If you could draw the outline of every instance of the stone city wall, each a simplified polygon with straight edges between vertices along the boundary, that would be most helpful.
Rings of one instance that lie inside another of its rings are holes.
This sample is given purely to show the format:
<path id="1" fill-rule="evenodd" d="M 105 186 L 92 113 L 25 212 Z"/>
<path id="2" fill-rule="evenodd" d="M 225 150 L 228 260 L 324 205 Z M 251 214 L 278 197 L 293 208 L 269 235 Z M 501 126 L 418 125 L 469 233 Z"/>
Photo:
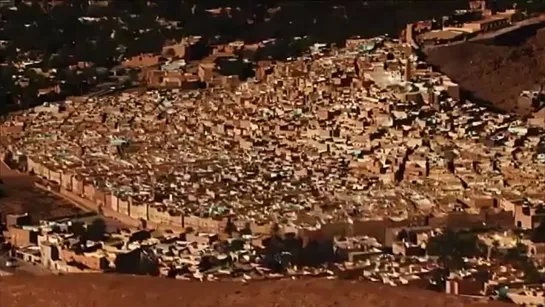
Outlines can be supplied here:
<path id="1" fill-rule="evenodd" d="M 151 204 L 134 202 L 130 197 L 123 197 L 117 196 L 108 191 L 95 187 L 90 180 L 77 176 L 65 170 L 51 169 L 35 159 L 27 157 L 27 171 L 33 173 L 38 176 L 60 185 L 59 194 L 80 203 L 84 203 L 89 210 L 97 211 L 101 210 L 105 216 L 114 218 L 131 225 L 141 225 L 144 220 L 149 227 L 166 228 L 182 231 L 189 227 L 197 231 L 204 232 L 218 233 L 223 231 L 227 221 L 195 216 L 187 216 L 173 215 L 162 206 L 155 206 Z M 494 224 L 504 224 L 510 221 L 509 214 L 493 215 L 470 214 L 456 212 L 441 216 L 421 217 L 415 221 L 415 217 L 399 222 L 388 219 L 374 220 L 357 220 L 351 223 L 345 222 L 339 222 L 324 224 L 319 230 L 310 232 L 302 230 L 296 232 L 301 236 L 307 236 L 311 239 L 326 238 L 326 239 L 338 236 L 354 235 L 358 236 L 365 235 L 377 238 L 380 242 L 384 242 L 386 229 L 391 227 L 416 226 L 422 226 L 460 228 L 470 227 L 494 220 Z M 271 225 L 256 225 L 250 222 L 250 228 L 258 233 L 270 234 Z"/>

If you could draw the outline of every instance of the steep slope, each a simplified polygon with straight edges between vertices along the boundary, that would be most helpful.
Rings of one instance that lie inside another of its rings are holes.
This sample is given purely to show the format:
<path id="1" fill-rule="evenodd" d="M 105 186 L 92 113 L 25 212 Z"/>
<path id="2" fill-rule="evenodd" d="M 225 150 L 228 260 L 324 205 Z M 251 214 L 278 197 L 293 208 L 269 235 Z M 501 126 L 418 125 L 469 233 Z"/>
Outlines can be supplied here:
<path id="1" fill-rule="evenodd" d="M 489 45 L 478 43 L 466 43 L 434 49 L 428 53 L 428 62 L 437 67 L 444 73 L 458 82 L 466 90 L 473 93 L 474 97 L 488 102 L 501 109 L 524 114 L 530 111 L 517 105 L 517 99 L 521 91 L 531 89 L 545 80 L 545 60 L 544 56 L 545 48 L 545 35 L 537 35 L 516 46 L 500 45 Z"/>

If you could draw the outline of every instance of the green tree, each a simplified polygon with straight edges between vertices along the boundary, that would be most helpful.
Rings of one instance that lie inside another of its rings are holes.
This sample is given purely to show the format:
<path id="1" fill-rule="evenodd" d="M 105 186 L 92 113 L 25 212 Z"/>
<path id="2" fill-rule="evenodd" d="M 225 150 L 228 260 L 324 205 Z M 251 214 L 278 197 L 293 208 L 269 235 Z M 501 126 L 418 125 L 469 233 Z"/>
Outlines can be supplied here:
<path id="1" fill-rule="evenodd" d="M 508 262 L 515 262 L 525 258 L 526 256 L 526 246 L 522 244 L 518 243 L 516 247 L 508 249 L 505 254 L 504 256 L 504 260 Z"/>
<path id="2" fill-rule="evenodd" d="M 438 256 L 440 261 L 445 268 L 452 269 L 459 269 L 464 267 L 463 257 L 471 257 L 484 254 L 476 235 L 470 232 L 455 232 L 451 230 L 447 230 L 446 232 L 431 239 L 430 240 L 427 247 L 427 254 L 434 256 Z"/>
<path id="3" fill-rule="evenodd" d="M 241 234 L 246 235 L 251 235 L 252 233 L 252 231 L 251 226 L 249 222 L 247 222 L 244 227 L 241 231 Z"/>
<path id="4" fill-rule="evenodd" d="M 79 242 L 83 244 L 83 243 L 87 241 L 87 228 L 86 228 L 84 223 L 82 222 L 76 221 L 75 223 L 74 221 L 70 227 L 70 231 L 78 238 Z"/>
<path id="5" fill-rule="evenodd" d="M 516 267 L 520 270 L 524 272 L 524 277 L 527 282 L 532 283 L 539 283 L 544 281 L 544 278 L 535 265 L 532 259 L 527 256 L 527 249 L 525 245 L 519 243 L 516 247 L 507 250 L 507 251 L 504 255 L 504 261 L 508 262 Z"/>
<path id="6" fill-rule="evenodd" d="M 280 234 L 280 225 L 279 227 L 278 223 L 273 223 L 271 227 L 271 236 L 279 236 Z"/>
<path id="7" fill-rule="evenodd" d="M 526 257 L 524 259 L 520 261 L 520 266 L 521 268 L 524 273 L 525 280 L 530 283 L 540 283 L 544 280 L 541 274 L 538 270 L 534 263 L 530 258 Z"/>
<path id="8" fill-rule="evenodd" d="M 541 243 L 545 242 L 545 217 L 542 217 L 539 226 L 535 228 L 532 232 L 531 237 L 531 241 Z M 539 209 L 535 212 L 538 213 L 543 213 L 543 209 Z"/>
<path id="9" fill-rule="evenodd" d="M 87 233 L 88 239 L 95 241 L 100 241 L 104 239 L 106 232 L 106 224 L 103 218 L 96 218 L 87 228 Z"/>
<path id="10" fill-rule="evenodd" d="M 232 221 L 230 218 L 227 222 L 224 232 L 230 235 L 232 235 L 232 233 L 237 231 L 237 227 L 236 226 Z"/>
<path id="11" fill-rule="evenodd" d="M 70 231 L 76 235 L 77 236 L 81 236 L 86 234 L 87 232 L 84 223 L 77 221 L 75 223 L 74 221 L 70 227 Z"/>

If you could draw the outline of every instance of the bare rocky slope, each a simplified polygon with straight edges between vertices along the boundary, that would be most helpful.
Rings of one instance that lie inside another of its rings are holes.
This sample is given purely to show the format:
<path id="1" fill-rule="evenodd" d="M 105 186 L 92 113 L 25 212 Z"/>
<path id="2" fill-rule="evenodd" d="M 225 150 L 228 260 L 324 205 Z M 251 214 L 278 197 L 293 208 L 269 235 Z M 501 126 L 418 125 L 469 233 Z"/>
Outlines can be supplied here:
<path id="1" fill-rule="evenodd" d="M 467 298 L 449 296 L 424 290 L 390 287 L 372 283 L 331 280 L 265 281 L 245 284 L 232 282 L 190 282 L 155 278 L 99 274 L 85 274 L 81 275 L 50 276 L 30 278 L 13 276 L 0 279 L 0 307 L 26 307 L 30 306 L 51 307 L 129 306 L 133 307 L 150 306 L 263 306 L 273 306 L 277 307 L 288 306 L 354 306 L 391 307 L 395 306 L 412 307 L 438 307 L 442 306 L 461 307 L 493 306 L 498 307 L 511 305 L 497 302 L 479 303 Z"/>
<path id="2" fill-rule="evenodd" d="M 475 98 L 488 102 L 500 109 L 525 115 L 529 110 L 517 105 L 517 99 L 522 90 L 528 90 L 545 81 L 545 32 L 542 31 L 519 44 L 515 45 L 497 45 L 478 43 L 466 43 L 450 46 L 437 48 L 429 51 L 427 61 L 438 68 L 448 76 L 460 83 L 462 88 L 472 93 Z"/>

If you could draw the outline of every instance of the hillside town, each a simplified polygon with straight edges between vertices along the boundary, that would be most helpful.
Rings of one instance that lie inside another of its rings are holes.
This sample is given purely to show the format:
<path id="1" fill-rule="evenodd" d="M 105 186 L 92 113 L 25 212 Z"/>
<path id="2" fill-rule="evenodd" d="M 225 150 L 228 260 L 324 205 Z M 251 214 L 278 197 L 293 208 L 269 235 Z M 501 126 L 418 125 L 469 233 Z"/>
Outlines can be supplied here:
<path id="1" fill-rule="evenodd" d="M 521 269 L 518 260 L 531 261 L 538 275 L 541 244 L 533 233 L 540 230 L 543 159 L 541 152 L 543 117 L 522 120 L 510 115 L 491 112 L 464 99 L 457 84 L 429 68 L 407 45 L 389 37 L 351 40 L 341 49 L 316 46 L 309 54 L 285 63 L 261 63 L 254 79 L 232 85 L 195 90 L 157 89 L 129 92 L 41 106 L 11 116 L 2 127 L 6 142 L 5 160 L 16 169 L 41 177 L 43 186 L 73 199 L 82 198 L 98 213 L 124 221 L 129 227 L 82 242 L 70 220 L 28 225 L 23 217 L 9 215 L 5 238 L 18 249 L 14 257 L 39 264 L 60 272 L 115 271 L 204 280 L 322 276 L 363 279 L 395 285 L 416 285 L 424 288 L 441 281 L 447 293 L 496 296 L 503 287 L 516 285 L 521 292 L 535 276 Z M 473 240 L 473 245 L 445 253 L 445 246 L 468 245 L 464 240 Z M 453 267 L 436 281 L 436 276 L 447 263 Z M 504 253 L 515 253 L 513 262 L 502 259 Z"/>
<path id="2" fill-rule="evenodd" d="M 8 272 L 19 266 L 35 266 L 49 274 L 102 273 L 139 274 L 198 281 L 234 280 L 244 282 L 267 279 L 306 278 L 350 279 L 508 301 L 525 306 L 545 305 L 545 253 L 545 181 L 545 119 L 541 91 L 524 92 L 520 101 L 534 111 L 526 118 L 500 112 L 471 101 L 452 79 L 428 66 L 419 49 L 421 30 L 411 23 L 401 37 L 349 38 L 343 46 L 315 43 L 301 55 L 284 61 L 268 60 L 251 61 L 238 59 L 236 54 L 256 52 L 268 43 L 246 44 L 242 41 L 215 44 L 210 54 L 195 62 L 182 59 L 199 47 L 199 36 L 168 44 L 157 54 L 142 54 L 123 61 L 120 68 L 136 71 L 141 87 L 107 89 L 104 93 L 71 97 L 9 114 L 0 127 L 0 149 L 4 163 L 15 173 L 36 178 L 35 186 L 72 202 L 86 212 L 55 219 L 38 219 L 27 213 L 0 212 L 3 228 L 0 272 Z"/>

